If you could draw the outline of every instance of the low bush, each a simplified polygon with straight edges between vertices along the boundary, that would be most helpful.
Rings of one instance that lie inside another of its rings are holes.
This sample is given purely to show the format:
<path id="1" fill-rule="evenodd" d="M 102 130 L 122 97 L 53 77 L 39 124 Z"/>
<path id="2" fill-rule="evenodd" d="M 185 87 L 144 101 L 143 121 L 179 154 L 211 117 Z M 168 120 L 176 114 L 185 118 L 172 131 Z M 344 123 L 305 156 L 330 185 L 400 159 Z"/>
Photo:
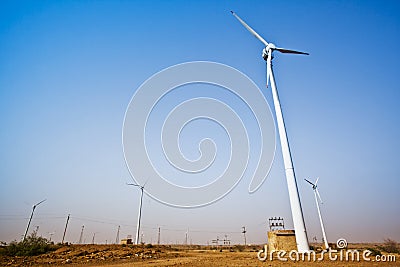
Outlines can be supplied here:
<path id="1" fill-rule="evenodd" d="M 388 238 L 389 239 L 384 239 L 384 242 L 382 246 L 379 246 L 379 250 L 380 249 L 385 252 L 390 253 L 400 253 L 400 250 L 397 242 Z"/>
<path id="2" fill-rule="evenodd" d="M 371 256 L 373 256 L 382 255 L 381 251 L 377 248 L 373 248 L 370 247 L 366 249 L 370 251 L 371 251 Z"/>
<path id="3" fill-rule="evenodd" d="M 15 241 L 11 242 L 8 246 L 5 247 L 2 253 L 8 256 L 33 256 L 43 254 L 54 250 L 58 248 L 58 247 L 54 245 L 45 238 L 37 236 L 35 232 L 34 232 L 24 240 L 19 242 Z"/>
<path id="4" fill-rule="evenodd" d="M 237 251 L 241 252 L 245 251 L 245 248 L 247 248 L 243 245 L 237 245 L 233 247 L 235 248 L 234 249 Z"/>

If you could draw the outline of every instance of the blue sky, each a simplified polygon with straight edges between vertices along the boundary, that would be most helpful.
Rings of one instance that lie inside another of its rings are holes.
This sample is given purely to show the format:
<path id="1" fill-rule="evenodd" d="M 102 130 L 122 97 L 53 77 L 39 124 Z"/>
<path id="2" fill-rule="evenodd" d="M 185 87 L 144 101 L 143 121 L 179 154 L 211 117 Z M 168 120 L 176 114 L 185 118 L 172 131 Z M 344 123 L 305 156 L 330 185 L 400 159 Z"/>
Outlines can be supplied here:
<path id="1" fill-rule="evenodd" d="M 400 129 L 398 100 L 400 96 L 399 51 L 400 4 L 396 1 L 198 1 L 1 1 L 0 6 L 0 182 L 0 240 L 9 241 L 20 238 L 24 232 L 33 204 L 47 198 L 36 210 L 31 229 L 38 224 L 40 234 L 47 236 L 54 231 L 53 240 L 60 241 L 67 214 L 72 214 L 66 240 L 77 243 L 81 226 L 85 224 L 85 240 L 90 242 L 95 231 L 97 243 L 115 240 L 117 226 L 121 224 L 121 237 L 135 233 L 139 191 L 124 184 L 132 180 L 125 165 L 122 147 L 122 125 L 126 108 L 136 89 L 149 77 L 167 67 L 189 61 L 200 60 L 220 62 L 236 68 L 251 78 L 262 90 L 272 109 L 271 93 L 265 86 L 265 64 L 261 56 L 262 44 L 248 33 L 228 11 L 233 10 L 265 38 L 277 45 L 309 52 L 308 57 L 275 54 L 274 69 L 292 152 L 309 238 L 321 236 L 312 190 L 302 179 L 320 177 L 320 191 L 323 201 L 322 210 L 329 242 L 344 236 L 349 242 L 376 241 L 391 238 L 400 241 L 399 174 L 398 156 Z M 260 189 L 252 195 L 247 193 L 249 179 L 244 179 L 229 195 L 212 205 L 196 209 L 182 209 L 166 206 L 145 195 L 143 207 L 143 237 L 145 242 L 155 242 L 160 226 L 164 243 L 183 242 L 187 228 L 193 243 L 204 243 L 226 234 L 235 243 L 242 242 L 241 227 L 246 225 L 249 243 L 265 243 L 268 217 L 283 216 L 287 227 L 292 228 L 290 208 L 279 144 L 270 174 Z"/>

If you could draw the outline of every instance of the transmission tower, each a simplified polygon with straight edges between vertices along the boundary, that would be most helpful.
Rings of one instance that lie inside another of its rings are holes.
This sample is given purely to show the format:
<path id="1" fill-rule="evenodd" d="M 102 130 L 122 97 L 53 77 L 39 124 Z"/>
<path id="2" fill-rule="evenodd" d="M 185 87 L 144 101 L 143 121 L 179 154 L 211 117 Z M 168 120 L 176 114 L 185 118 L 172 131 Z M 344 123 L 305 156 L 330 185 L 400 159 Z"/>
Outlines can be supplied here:
<path id="1" fill-rule="evenodd" d="M 78 244 L 81 244 L 82 242 L 83 235 L 84 229 L 84 225 L 82 225 L 81 232 Z"/>
<path id="2" fill-rule="evenodd" d="M 68 224 L 70 217 L 70 213 L 67 218 L 65 227 L 62 239 L 62 243 L 61 241 L 62 245 L 64 243 L 64 239 L 66 234 Z"/>

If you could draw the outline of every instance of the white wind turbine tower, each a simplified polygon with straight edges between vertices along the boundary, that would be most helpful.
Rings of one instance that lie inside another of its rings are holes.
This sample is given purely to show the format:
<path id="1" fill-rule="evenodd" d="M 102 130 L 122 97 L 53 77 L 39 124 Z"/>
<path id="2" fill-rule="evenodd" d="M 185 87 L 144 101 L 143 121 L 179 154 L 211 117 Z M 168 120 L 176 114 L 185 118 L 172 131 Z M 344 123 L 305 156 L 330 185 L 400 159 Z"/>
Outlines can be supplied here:
<path id="1" fill-rule="evenodd" d="M 137 246 L 139 243 L 140 225 L 141 223 L 142 205 L 143 197 L 144 185 L 142 186 L 137 184 L 131 183 L 127 183 L 127 185 L 135 186 L 136 187 L 140 188 L 141 192 L 139 208 L 138 216 L 137 229 L 135 243 Z"/>
<path id="2" fill-rule="evenodd" d="M 312 190 L 313 188 L 316 203 L 321 227 L 322 232 L 324 241 L 325 249 L 329 249 L 328 241 L 327 240 L 325 231 L 321 214 L 318 200 L 318 197 L 322 205 L 322 203 L 323 203 L 317 188 L 317 184 L 319 179 L 319 176 L 314 183 L 310 182 L 309 180 L 305 179 L 305 181 L 312 185 Z"/>
<path id="3" fill-rule="evenodd" d="M 287 136 L 283 117 L 278 94 L 275 83 L 273 71 L 271 62 L 273 57 L 272 54 L 275 50 L 282 53 L 308 55 L 308 53 L 276 47 L 275 45 L 266 41 L 256 32 L 249 26 L 238 16 L 232 11 L 231 12 L 250 33 L 252 34 L 266 46 L 263 50 L 262 56 L 267 63 L 267 88 L 269 79 L 270 80 L 272 89 L 273 101 L 275 109 L 277 123 L 285 169 L 291 208 L 297 246 L 298 251 L 301 252 L 309 251 L 309 247 L 301 205 L 292 160 Z"/>

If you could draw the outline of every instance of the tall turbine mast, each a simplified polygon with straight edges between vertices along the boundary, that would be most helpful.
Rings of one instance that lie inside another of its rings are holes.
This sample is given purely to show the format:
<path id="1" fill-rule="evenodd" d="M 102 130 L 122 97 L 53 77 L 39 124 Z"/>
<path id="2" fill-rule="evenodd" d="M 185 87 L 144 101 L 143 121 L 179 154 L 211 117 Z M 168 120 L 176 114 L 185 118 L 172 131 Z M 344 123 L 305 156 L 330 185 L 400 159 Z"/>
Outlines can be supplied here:
<path id="1" fill-rule="evenodd" d="M 322 234 L 323 234 L 323 239 L 325 247 L 325 249 L 329 249 L 329 245 L 327 239 L 324 226 L 320 209 L 318 199 L 318 197 L 322 205 L 322 200 L 318 191 L 317 186 L 317 185 L 319 178 L 317 178 L 315 183 L 313 183 L 306 179 L 304 180 L 307 182 L 311 185 L 314 192 L 315 199 L 320 222 Z"/>
<path id="2" fill-rule="evenodd" d="M 126 184 L 129 185 L 139 187 L 141 191 L 141 194 L 139 208 L 138 218 L 137 227 L 137 231 L 136 235 L 135 244 L 138 245 L 139 243 L 140 227 L 141 221 L 142 205 L 143 195 L 144 185 L 142 186 L 137 184 L 129 183 L 131 184 Z"/>
<path id="3" fill-rule="evenodd" d="M 247 245 L 246 238 L 246 231 L 247 233 L 245 226 L 242 227 L 242 231 L 244 238 L 244 245 L 246 246 Z"/>
<path id="4" fill-rule="evenodd" d="M 119 237 L 120 229 L 120 225 L 118 225 L 118 227 L 116 237 L 115 244 L 119 244 Z"/>
<path id="5" fill-rule="evenodd" d="M 309 251 L 309 247 L 302 209 L 297 186 L 295 174 L 286 131 L 284 121 L 274 77 L 272 66 L 272 54 L 275 50 L 283 53 L 308 55 L 308 53 L 276 47 L 273 43 L 269 43 L 265 40 L 232 11 L 231 12 L 248 31 L 252 34 L 266 46 L 263 50 L 263 57 L 267 63 L 267 88 L 269 79 L 271 83 L 273 100 L 281 146 L 289 195 L 293 221 L 298 252 L 302 252 Z"/>

